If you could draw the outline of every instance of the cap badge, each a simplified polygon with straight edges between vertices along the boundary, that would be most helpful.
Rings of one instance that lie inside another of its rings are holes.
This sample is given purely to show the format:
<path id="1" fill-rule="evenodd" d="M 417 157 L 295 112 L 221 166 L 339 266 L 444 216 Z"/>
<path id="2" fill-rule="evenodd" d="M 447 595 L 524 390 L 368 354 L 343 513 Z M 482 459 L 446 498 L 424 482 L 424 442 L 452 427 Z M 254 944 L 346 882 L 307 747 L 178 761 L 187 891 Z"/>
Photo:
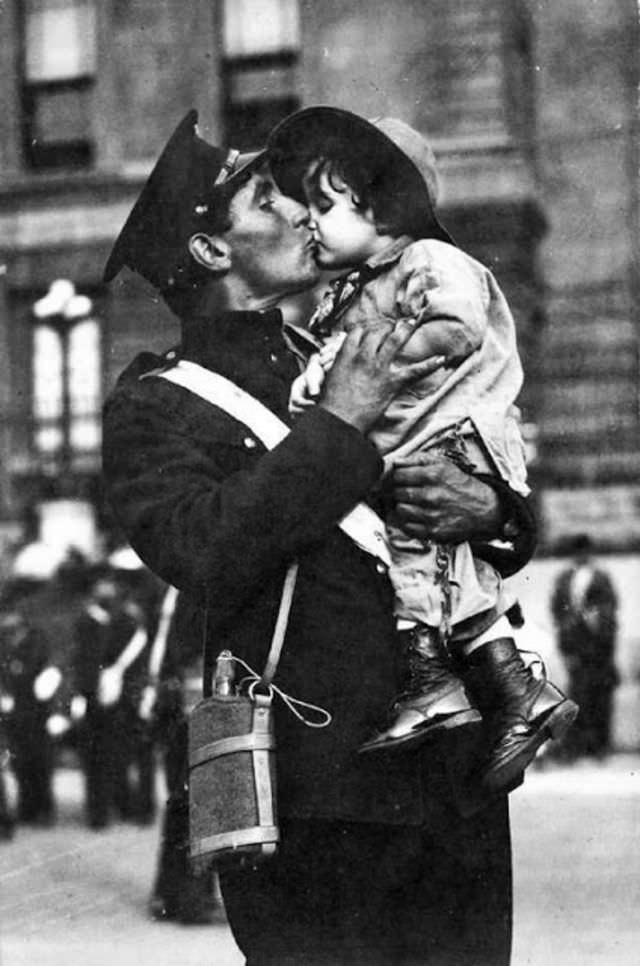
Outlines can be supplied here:
<path id="1" fill-rule="evenodd" d="M 225 182 L 232 173 L 235 167 L 240 154 L 238 150 L 234 149 L 230 149 L 224 162 L 214 182 L 214 186 L 217 186 Z"/>

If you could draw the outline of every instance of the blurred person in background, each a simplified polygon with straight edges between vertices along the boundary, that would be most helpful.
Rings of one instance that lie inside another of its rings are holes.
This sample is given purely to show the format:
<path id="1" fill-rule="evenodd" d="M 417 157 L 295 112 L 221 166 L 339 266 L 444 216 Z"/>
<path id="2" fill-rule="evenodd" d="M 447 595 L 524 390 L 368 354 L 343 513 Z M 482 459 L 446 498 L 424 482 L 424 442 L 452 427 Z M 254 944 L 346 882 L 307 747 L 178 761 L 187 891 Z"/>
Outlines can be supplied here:
<path id="1" fill-rule="evenodd" d="M 148 637 L 142 612 L 128 601 L 111 569 L 99 566 L 94 574 L 84 609 L 75 623 L 72 663 L 75 687 L 71 705 L 71 716 L 82 728 L 81 744 L 86 784 L 86 813 L 89 826 L 97 830 L 107 826 L 115 810 L 122 819 L 136 818 L 135 809 L 129 777 L 131 750 L 131 716 L 136 713 L 136 695 L 140 696 L 139 671 Z"/>
<path id="2" fill-rule="evenodd" d="M 123 728 L 127 737 L 127 767 L 131 801 L 131 818 L 142 824 L 153 822 L 156 810 L 155 769 L 155 747 L 157 739 L 155 723 L 155 674 L 153 668 L 153 644 L 158 636 L 163 587 L 161 581 L 146 567 L 132 548 L 127 545 L 118 548 L 109 555 L 108 563 L 119 586 L 124 610 L 145 628 L 148 641 L 143 653 L 135 661 L 125 676 L 120 712 L 123 718 Z"/>
<path id="3" fill-rule="evenodd" d="M 136 633 L 144 635 L 145 643 L 142 651 L 124 672 L 122 692 L 119 704 L 119 728 L 122 738 L 122 751 L 127 793 L 127 802 L 122 817 L 144 825 L 150 824 L 154 820 L 156 809 L 154 747 L 154 736 L 149 719 L 145 712 L 144 699 L 147 676 L 148 642 L 153 626 L 154 617 L 126 587 L 121 589 L 124 596 L 123 607 L 124 613 L 134 621 L 138 629 Z"/>
<path id="4" fill-rule="evenodd" d="M 0 712 L 0 841 L 8 841 L 13 837 L 14 825 L 14 819 L 9 804 L 6 777 L 8 771 L 10 756 L 3 720 L 3 714 Z"/>
<path id="5" fill-rule="evenodd" d="M 552 593 L 551 609 L 556 628 L 558 647 L 567 667 L 569 696 L 580 705 L 580 712 L 572 733 L 565 739 L 565 752 L 570 759 L 582 756 L 603 757 L 610 751 L 613 695 L 620 678 L 615 663 L 618 599 L 608 572 L 594 563 L 592 541 L 585 533 L 575 537 L 570 544 L 572 563 L 559 574 Z"/>
<path id="6" fill-rule="evenodd" d="M 189 625 L 190 611 L 174 587 L 169 586 L 162 601 L 155 635 L 149 650 L 149 672 L 142 707 L 148 707 L 154 730 L 154 737 L 161 747 L 168 797 L 163 817 L 156 871 L 149 903 L 149 913 L 152 919 L 162 921 L 178 921 L 183 924 L 203 925 L 212 922 L 218 903 L 216 877 L 210 873 L 196 874 L 189 860 L 189 811 L 184 789 L 187 780 L 188 740 L 188 714 L 200 698 L 202 691 L 202 648 L 197 630 Z"/>
<path id="7" fill-rule="evenodd" d="M 51 663 L 49 642 L 43 631 L 32 624 L 25 613 L 26 601 L 5 609 L 0 616 L 0 709 L 7 735 L 11 766 L 16 779 L 18 795 L 17 820 L 22 823 L 49 825 L 54 821 L 55 811 L 52 784 L 53 762 L 52 732 L 55 733 L 58 716 L 54 716 L 52 701 L 61 683 L 62 675 L 59 669 Z"/>

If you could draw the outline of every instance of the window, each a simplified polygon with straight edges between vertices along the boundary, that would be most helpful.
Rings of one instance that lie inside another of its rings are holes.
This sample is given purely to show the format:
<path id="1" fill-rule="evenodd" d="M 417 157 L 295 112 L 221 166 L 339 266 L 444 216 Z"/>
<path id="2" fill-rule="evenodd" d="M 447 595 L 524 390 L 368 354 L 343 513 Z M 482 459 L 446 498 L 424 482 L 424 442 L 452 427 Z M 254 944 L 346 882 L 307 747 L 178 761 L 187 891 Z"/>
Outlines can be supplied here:
<path id="1" fill-rule="evenodd" d="M 102 389 L 101 340 L 100 324 L 91 315 L 91 301 L 84 296 L 76 295 L 69 282 L 55 282 L 49 294 L 34 307 L 32 387 L 33 413 L 33 447 L 41 466 L 57 470 L 81 470 L 92 466 L 100 447 L 100 414 Z M 57 304 L 57 289 L 65 296 L 61 286 L 66 284 L 69 295 Z"/>
<path id="2" fill-rule="evenodd" d="M 93 0 L 22 0 L 22 34 L 23 46 L 22 91 L 24 149 L 27 162 L 34 168 L 74 167 L 90 165 L 93 153 L 91 105 L 96 66 L 96 12 Z"/>
<path id="3" fill-rule="evenodd" d="M 100 447 L 101 368 L 100 329 L 97 320 L 90 318 L 71 325 L 55 325 L 51 322 L 36 324 L 33 335 L 33 441 L 36 454 L 41 464 L 55 466 L 57 470 L 86 468 L 86 464 L 91 464 Z"/>
<path id="4" fill-rule="evenodd" d="M 432 137 L 454 140 L 521 137 L 526 141 L 531 139 L 533 77 L 531 24 L 525 0 L 473 0 L 430 0 L 428 22 L 417 58 L 423 78 L 424 88 L 430 94 L 417 109 L 415 120 L 418 126 L 430 132 Z"/>
<path id="5" fill-rule="evenodd" d="M 34 436 L 35 449 L 40 455 L 48 456 L 61 450 L 63 437 L 62 426 L 63 402 L 64 393 L 63 358 L 62 343 L 59 332 L 49 325 L 42 324 L 35 327 L 33 338 L 33 380 Z"/>
<path id="6" fill-rule="evenodd" d="M 223 10 L 223 76 L 225 127 L 228 143 L 242 150 L 256 149 L 262 145 L 274 124 L 299 106 L 297 69 L 300 44 L 300 30 L 298 0 L 225 0 Z"/>

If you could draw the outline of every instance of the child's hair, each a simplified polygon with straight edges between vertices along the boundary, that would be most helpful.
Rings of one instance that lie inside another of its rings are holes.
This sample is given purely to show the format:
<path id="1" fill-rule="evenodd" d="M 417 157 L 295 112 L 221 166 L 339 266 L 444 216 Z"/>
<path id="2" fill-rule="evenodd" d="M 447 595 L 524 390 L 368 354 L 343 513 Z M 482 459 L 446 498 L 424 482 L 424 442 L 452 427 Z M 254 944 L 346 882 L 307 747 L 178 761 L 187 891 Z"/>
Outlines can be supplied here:
<path id="1" fill-rule="evenodd" d="M 371 208 L 379 232 L 397 237 L 406 234 L 416 238 L 428 237 L 424 222 L 424 212 L 417 213 L 419 206 L 412 202 L 411 190 L 395 181 L 394 172 L 348 154 L 339 155 L 327 152 L 327 154 L 313 159 L 307 169 L 306 184 L 311 190 L 319 188 L 320 179 L 324 174 L 334 190 L 340 193 L 349 191 L 353 195 L 355 207 L 361 211 Z"/>

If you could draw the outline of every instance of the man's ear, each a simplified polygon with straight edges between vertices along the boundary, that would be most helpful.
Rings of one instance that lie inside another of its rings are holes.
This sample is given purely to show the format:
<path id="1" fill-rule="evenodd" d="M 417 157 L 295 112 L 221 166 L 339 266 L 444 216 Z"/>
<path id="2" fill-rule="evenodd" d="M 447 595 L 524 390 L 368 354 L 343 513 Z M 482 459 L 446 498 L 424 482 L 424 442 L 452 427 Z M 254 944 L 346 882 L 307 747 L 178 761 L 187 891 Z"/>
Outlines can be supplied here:
<path id="1" fill-rule="evenodd" d="M 197 263 L 209 271 L 217 273 L 229 271 L 231 264 L 231 249 L 227 241 L 221 236 L 210 236 L 203 233 L 197 233 L 190 237 L 188 244 L 188 248 L 191 255 Z"/>

